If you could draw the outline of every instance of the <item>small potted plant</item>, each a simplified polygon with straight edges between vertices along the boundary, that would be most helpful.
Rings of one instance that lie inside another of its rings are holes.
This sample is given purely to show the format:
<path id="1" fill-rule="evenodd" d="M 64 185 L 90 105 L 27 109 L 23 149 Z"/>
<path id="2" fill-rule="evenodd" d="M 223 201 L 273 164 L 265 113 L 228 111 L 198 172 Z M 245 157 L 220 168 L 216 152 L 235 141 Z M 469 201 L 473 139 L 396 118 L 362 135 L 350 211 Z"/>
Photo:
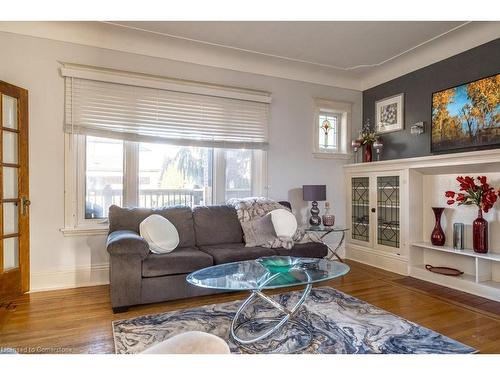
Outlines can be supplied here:
<path id="1" fill-rule="evenodd" d="M 363 125 L 359 135 L 359 141 L 361 145 L 365 146 L 364 157 L 364 162 L 372 162 L 372 145 L 378 140 L 378 136 L 377 136 L 375 131 L 371 127 L 369 118 L 366 123 Z"/>
<path id="2" fill-rule="evenodd" d="M 488 223 L 483 217 L 483 211 L 486 213 L 493 207 L 497 200 L 497 194 L 500 195 L 500 189 L 498 192 L 488 184 L 486 176 L 480 176 L 475 179 L 469 176 L 458 176 L 457 180 L 460 186 L 460 192 L 448 191 L 445 192 L 445 197 L 448 198 L 447 204 L 452 205 L 456 203 L 459 205 L 476 205 L 478 208 L 478 216 L 473 222 L 473 250 L 478 253 L 488 253 Z"/>

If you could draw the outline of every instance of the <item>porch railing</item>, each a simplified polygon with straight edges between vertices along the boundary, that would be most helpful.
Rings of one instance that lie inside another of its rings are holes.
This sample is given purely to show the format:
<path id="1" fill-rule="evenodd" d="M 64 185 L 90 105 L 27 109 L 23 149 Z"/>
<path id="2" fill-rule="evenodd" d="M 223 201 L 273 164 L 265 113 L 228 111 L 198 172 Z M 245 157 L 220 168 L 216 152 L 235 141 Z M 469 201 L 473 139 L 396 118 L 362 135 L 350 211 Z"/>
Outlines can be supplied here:
<path id="1" fill-rule="evenodd" d="M 139 192 L 139 198 L 138 203 L 139 207 L 149 207 L 153 208 L 183 205 L 192 207 L 202 205 L 210 204 L 205 194 L 205 189 L 141 189 Z M 113 204 L 123 207 L 123 194 L 122 189 L 118 189 L 104 188 L 105 189 L 91 190 L 87 190 L 87 196 L 85 214 L 85 219 L 94 219 L 106 217 L 108 208 Z M 246 197 L 251 195 L 251 191 L 244 189 L 228 189 L 225 194 L 227 199 L 239 197 Z"/>

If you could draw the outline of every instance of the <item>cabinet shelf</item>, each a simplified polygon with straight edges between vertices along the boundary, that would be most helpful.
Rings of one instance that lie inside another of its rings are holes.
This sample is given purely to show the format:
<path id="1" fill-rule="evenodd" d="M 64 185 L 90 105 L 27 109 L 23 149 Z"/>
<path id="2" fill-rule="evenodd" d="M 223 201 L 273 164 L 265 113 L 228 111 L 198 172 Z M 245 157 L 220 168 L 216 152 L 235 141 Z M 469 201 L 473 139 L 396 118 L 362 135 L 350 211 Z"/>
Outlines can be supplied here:
<path id="1" fill-rule="evenodd" d="M 449 246 L 436 246 L 426 242 L 410 243 L 410 258 L 409 271 L 411 276 L 441 285 L 475 294 L 498 301 L 500 301 L 500 281 L 496 270 L 500 269 L 500 254 L 496 253 L 488 253 L 484 254 L 476 253 L 472 249 L 456 250 Z M 460 276 L 448 276 L 434 273 L 425 269 L 425 264 L 430 262 L 457 268 L 462 270 L 466 273 Z"/>
<path id="2" fill-rule="evenodd" d="M 378 205 L 375 207 L 380 208 L 385 208 L 398 209 L 400 208 L 399 205 Z M 370 207 L 370 205 L 369 204 L 361 203 L 352 203 L 352 206 L 361 207 Z"/>
<path id="3" fill-rule="evenodd" d="M 466 281 L 471 283 L 475 283 L 476 280 L 475 275 L 467 274 L 465 273 L 459 276 L 450 276 L 433 273 L 425 268 L 425 265 L 415 265 L 411 267 L 413 271 L 420 274 L 421 273 L 426 275 L 430 277 L 431 278 L 449 280 L 459 280 Z M 500 288 L 500 283 L 499 286 Z"/>
<path id="4" fill-rule="evenodd" d="M 350 181 L 351 198 L 349 202 L 349 216 L 353 230 L 350 238 L 355 241 L 359 241 L 360 237 L 373 248 L 400 253 L 402 246 L 400 224 L 401 191 L 400 186 L 401 174 L 397 172 L 389 174 L 384 174 L 380 175 L 371 173 L 364 176 L 352 176 Z"/>
<path id="5" fill-rule="evenodd" d="M 378 228 L 388 228 L 394 230 L 399 230 L 399 224 L 380 224 L 379 223 Z M 369 226 L 371 224 L 367 223 L 358 223 L 354 222 L 353 225 Z"/>
<path id="6" fill-rule="evenodd" d="M 455 250 L 454 248 L 447 246 L 436 246 L 426 242 L 420 242 L 416 243 L 413 243 L 410 245 L 431 250 L 439 251 L 453 254 L 471 257 L 476 258 L 484 259 L 496 262 L 500 262 L 500 253 L 494 253 L 490 252 L 485 254 L 477 253 L 470 249 L 459 250 Z"/>
<path id="7" fill-rule="evenodd" d="M 393 186 L 395 187 L 378 187 L 379 190 L 397 190 L 401 187 L 397 186 Z M 357 190 L 367 190 L 370 188 L 368 187 L 356 187 Z"/>

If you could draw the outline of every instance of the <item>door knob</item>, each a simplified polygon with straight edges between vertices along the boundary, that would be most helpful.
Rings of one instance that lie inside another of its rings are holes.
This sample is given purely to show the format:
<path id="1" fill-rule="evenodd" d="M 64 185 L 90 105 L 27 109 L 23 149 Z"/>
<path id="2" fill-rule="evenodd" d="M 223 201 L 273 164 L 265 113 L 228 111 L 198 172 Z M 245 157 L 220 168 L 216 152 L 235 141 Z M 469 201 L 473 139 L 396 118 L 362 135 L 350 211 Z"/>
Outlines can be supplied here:
<path id="1" fill-rule="evenodd" d="M 374 213 L 376 212 L 376 209 L 375 208 L 371 208 L 371 212 Z"/>
<path id="2" fill-rule="evenodd" d="M 22 214 L 25 215 L 26 215 L 27 211 L 27 208 L 31 205 L 31 201 L 26 197 L 23 197 L 22 200 Z"/>

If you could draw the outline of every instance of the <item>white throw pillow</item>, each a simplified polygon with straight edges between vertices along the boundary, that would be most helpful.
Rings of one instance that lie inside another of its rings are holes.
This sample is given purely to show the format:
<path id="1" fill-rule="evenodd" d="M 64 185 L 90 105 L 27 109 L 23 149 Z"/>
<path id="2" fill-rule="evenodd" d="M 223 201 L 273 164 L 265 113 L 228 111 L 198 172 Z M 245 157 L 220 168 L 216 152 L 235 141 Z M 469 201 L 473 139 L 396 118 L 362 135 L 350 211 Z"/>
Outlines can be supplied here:
<path id="1" fill-rule="evenodd" d="M 277 237 L 282 238 L 291 238 L 295 235 L 297 228 L 297 221 L 294 215 L 289 211 L 285 209 L 276 209 L 270 212 L 272 221 Z"/>
<path id="2" fill-rule="evenodd" d="M 143 220 L 140 224 L 140 235 L 148 242 L 151 252 L 158 254 L 168 253 L 174 250 L 179 245 L 179 235 L 177 230 L 173 224 L 167 219 L 160 215 L 154 214 Z"/>

